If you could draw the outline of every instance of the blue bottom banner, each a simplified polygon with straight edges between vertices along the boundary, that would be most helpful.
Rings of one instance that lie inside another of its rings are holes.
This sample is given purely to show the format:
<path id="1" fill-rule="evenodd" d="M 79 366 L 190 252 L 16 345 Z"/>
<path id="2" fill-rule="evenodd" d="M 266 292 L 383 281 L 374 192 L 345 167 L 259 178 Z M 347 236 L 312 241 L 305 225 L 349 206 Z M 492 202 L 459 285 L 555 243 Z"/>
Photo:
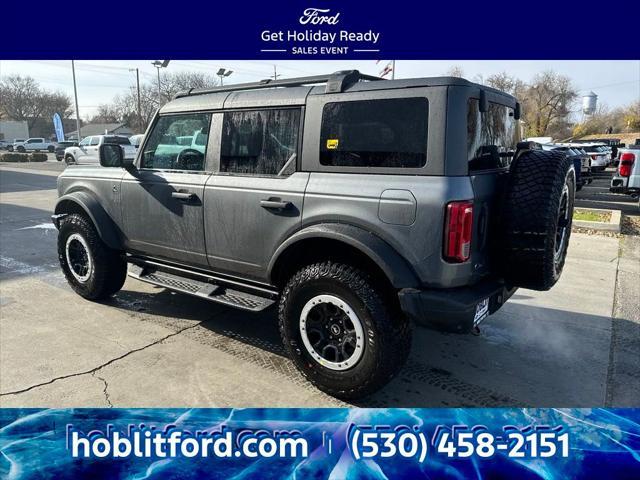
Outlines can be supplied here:
<path id="1" fill-rule="evenodd" d="M 0 478 L 18 479 L 45 478 L 119 478 L 136 479 L 159 478 L 314 478 L 349 479 L 372 478 L 544 478 L 640 478 L 640 409 L 401 409 L 179 409 L 140 408 L 136 409 L 0 409 Z"/>

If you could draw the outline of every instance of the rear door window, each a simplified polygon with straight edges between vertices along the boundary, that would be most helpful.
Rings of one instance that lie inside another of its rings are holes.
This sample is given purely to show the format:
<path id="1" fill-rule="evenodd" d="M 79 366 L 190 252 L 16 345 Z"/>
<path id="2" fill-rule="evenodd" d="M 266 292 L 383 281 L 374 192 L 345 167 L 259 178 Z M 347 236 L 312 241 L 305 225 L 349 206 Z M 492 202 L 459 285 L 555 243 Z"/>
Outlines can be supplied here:
<path id="1" fill-rule="evenodd" d="M 301 109 L 273 109 L 225 112 L 224 117 L 221 146 L 220 171 L 230 173 L 252 175 L 284 176 L 289 175 L 295 171 L 298 146 L 298 140 Z M 195 142 L 201 141 L 196 137 Z"/>
<path id="2" fill-rule="evenodd" d="M 424 98 L 387 99 L 328 103 L 324 106 L 322 118 L 320 152 L 320 164 L 327 166 L 352 167 L 395 168 L 422 168 L 426 163 L 428 128 L 428 100 Z"/>
<path id="3" fill-rule="evenodd" d="M 514 155 L 519 138 L 519 130 L 517 122 L 514 117 L 514 109 L 494 102 L 489 102 L 487 112 L 479 112 L 479 100 L 471 98 L 468 102 L 467 129 L 467 152 L 470 171 L 487 170 L 505 168 L 509 166 Z"/>

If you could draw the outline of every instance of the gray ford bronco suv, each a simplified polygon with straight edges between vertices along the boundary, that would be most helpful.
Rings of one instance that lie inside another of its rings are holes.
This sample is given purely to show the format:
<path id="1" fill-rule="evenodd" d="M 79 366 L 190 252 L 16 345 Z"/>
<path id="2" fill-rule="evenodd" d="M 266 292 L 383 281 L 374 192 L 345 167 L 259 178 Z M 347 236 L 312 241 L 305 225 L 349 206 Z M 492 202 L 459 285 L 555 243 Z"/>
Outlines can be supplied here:
<path id="1" fill-rule="evenodd" d="M 258 312 L 277 304 L 279 326 L 285 347 L 300 371 L 317 387 L 339 398 L 356 399 L 378 390 L 396 374 L 409 355 L 412 323 L 424 324 L 460 333 L 468 332 L 503 305 L 518 286 L 542 291 L 553 287 L 562 272 L 570 236 L 576 176 L 571 163 L 562 153 L 542 151 L 518 142 L 520 106 L 515 98 L 502 92 L 458 78 L 425 78 L 388 81 L 344 70 L 330 75 L 251 83 L 182 92 L 158 111 L 134 160 L 125 159 L 120 145 L 105 144 L 100 147 L 100 165 L 68 167 L 58 178 L 59 197 L 53 218 L 58 231 L 59 262 L 71 287 L 85 299 L 100 300 L 119 292 L 127 276 L 218 303 Z"/>

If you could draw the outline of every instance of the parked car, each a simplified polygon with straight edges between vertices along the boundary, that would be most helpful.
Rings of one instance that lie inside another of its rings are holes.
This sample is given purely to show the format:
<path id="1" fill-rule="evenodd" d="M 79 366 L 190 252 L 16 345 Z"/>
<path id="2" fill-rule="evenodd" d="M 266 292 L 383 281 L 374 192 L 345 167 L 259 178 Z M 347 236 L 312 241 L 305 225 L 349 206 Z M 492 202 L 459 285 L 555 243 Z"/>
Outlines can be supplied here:
<path id="1" fill-rule="evenodd" d="M 134 146 L 137 150 L 138 149 L 144 138 L 144 134 L 139 134 L 137 135 L 133 135 L 129 138 L 130 144 Z"/>
<path id="2" fill-rule="evenodd" d="M 619 149 L 619 164 L 615 173 L 611 181 L 610 191 L 614 193 L 621 193 L 636 196 L 640 195 L 640 145 L 631 145 L 627 148 Z"/>
<path id="3" fill-rule="evenodd" d="M 14 139 L 7 147 L 7 149 L 9 152 L 13 152 L 14 150 L 14 146 L 16 145 L 23 144 L 26 140 L 27 139 L 22 139 L 16 138 L 18 139 Z"/>
<path id="4" fill-rule="evenodd" d="M 78 146 L 78 141 L 67 140 L 66 141 L 62 141 L 57 143 L 55 150 L 55 154 L 56 158 L 58 161 L 62 161 L 64 159 L 65 149 L 69 147 Z"/>
<path id="5" fill-rule="evenodd" d="M 55 149 L 55 145 L 49 141 L 44 138 L 40 137 L 34 137 L 28 139 L 24 141 L 14 141 L 13 146 L 13 150 L 17 151 L 22 153 L 30 151 L 47 151 L 53 153 Z"/>
<path id="6" fill-rule="evenodd" d="M 593 179 L 591 172 L 591 157 L 583 151 L 576 147 L 562 146 L 554 144 L 542 146 L 546 150 L 553 150 L 563 152 L 573 163 L 576 174 L 576 191 L 582 190 L 583 186 L 592 183 Z"/>
<path id="7" fill-rule="evenodd" d="M 136 149 L 130 143 L 128 137 L 113 135 L 97 135 L 85 137 L 77 146 L 67 147 L 64 151 L 64 159 L 67 164 L 99 164 L 99 147 L 106 143 L 119 145 L 123 146 L 126 158 L 133 159 L 136 154 Z"/>
<path id="8" fill-rule="evenodd" d="M 602 144 L 581 144 L 580 146 L 591 158 L 591 167 L 592 171 L 604 171 L 609 164 L 611 160 L 610 154 L 604 149 Z"/>
<path id="9" fill-rule="evenodd" d="M 548 291 L 562 274 L 571 232 L 575 185 L 573 164 L 562 152 L 533 150 L 518 141 L 520 105 L 512 95 L 456 77 L 384 80 L 351 70 L 310 77 L 223 86 L 180 93 L 157 112 L 135 160 L 128 157 L 122 145 L 98 144 L 100 167 L 72 165 L 58 177 L 58 200 L 52 217 L 58 231 L 58 251 L 61 267 L 73 291 L 93 301 L 118 293 L 128 275 L 148 283 L 248 311 L 260 311 L 277 303 L 280 331 L 287 352 L 305 377 L 325 392 L 341 398 L 359 398 L 378 390 L 398 372 L 410 353 L 412 321 L 456 332 L 470 332 L 505 303 L 518 287 Z"/>

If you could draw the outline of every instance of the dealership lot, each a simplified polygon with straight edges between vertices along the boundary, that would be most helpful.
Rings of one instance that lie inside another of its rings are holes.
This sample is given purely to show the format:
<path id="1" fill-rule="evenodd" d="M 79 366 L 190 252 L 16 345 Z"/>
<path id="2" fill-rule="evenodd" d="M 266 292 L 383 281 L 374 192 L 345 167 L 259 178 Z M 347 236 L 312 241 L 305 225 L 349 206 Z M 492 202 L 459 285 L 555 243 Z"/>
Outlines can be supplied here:
<path id="1" fill-rule="evenodd" d="M 70 291 L 59 269 L 55 249 L 57 232 L 48 220 L 56 198 L 55 179 L 64 166 L 53 159 L 43 164 L 0 165 L 1 196 L 0 243 L 0 406 L 339 406 L 344 404 L 311 388 L 286 357 L 280 343 L 274 312 L 252 315 L 129 279 L 122 291 L 106 304 L 89 303 Z M 640 297 L 638 237 L 622 239 L 574 234 L 562 281 L 550 292 L 519 291 L 507 305 L 483 325 L 480 336 L 461 336 L 416 329 L 411 358 L 396 380 L 360 406 L 566 406 L 631 405 L 640 393 L 640 320 L 636 306 Z M 627 197 L 608 195 L 606 174 L 580 192 L 579 206 L 631 209 L 635 206 Z"/>

